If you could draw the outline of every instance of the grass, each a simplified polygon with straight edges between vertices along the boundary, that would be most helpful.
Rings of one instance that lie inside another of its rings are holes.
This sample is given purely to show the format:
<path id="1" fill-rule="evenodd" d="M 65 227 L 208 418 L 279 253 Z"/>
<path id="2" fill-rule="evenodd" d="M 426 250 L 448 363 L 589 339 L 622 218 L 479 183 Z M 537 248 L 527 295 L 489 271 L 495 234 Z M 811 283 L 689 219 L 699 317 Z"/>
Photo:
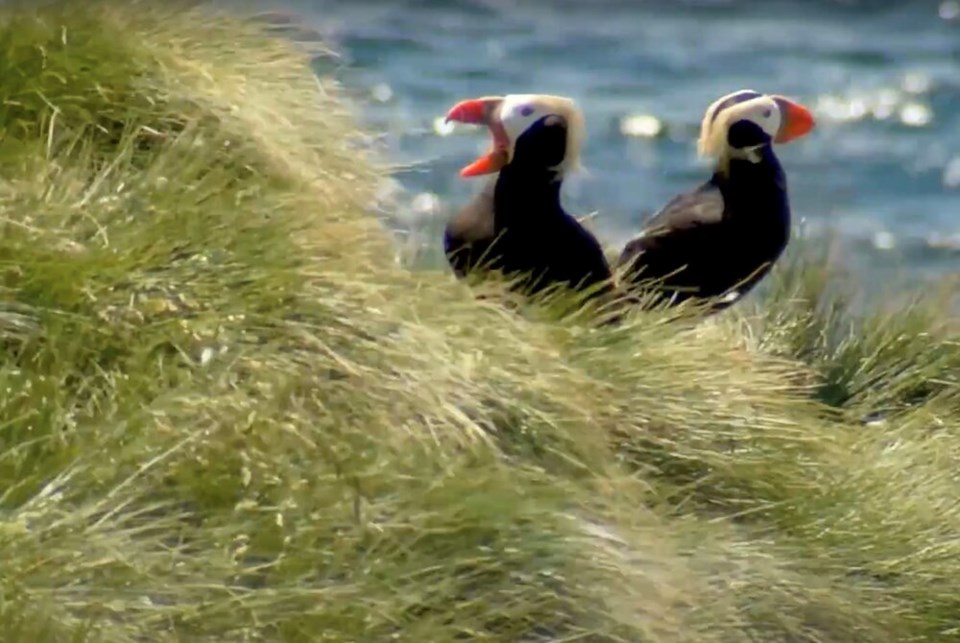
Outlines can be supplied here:
<path id="1" fill-rule="evenodd" d="M 365 210 L 381 173 L 335 84 L 310 72 L 311 54 L 246 22 L 168 3 L 59 3 L 36 9 L 3 6 L 0 23 L 0 342 L 0 628 L 6 641 L 658 641 L 960 641 L 960 482 L 957 478 L 960 340 L 943 298 L 857 315 L 848 308 L 851 288 L 800 252 L 771 278 L 765 300 L 693 327 L 647 311 L 618 329 L 507 312 L 438 271 L 410 271 L 396 262 L 391 239 Z"/>

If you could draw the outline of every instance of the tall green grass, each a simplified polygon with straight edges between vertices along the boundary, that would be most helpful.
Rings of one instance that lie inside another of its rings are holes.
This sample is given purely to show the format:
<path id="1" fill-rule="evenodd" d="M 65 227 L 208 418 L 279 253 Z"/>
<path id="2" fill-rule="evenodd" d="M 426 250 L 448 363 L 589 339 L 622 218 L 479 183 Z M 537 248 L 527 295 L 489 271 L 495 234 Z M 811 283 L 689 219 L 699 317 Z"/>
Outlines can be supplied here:
<path id="1" fill-rule="evenodd" d="M 0 11 L 0 342 L 0 627 L 4 641 L 644 641 L 655 642 L 960 640 L 960 508 L 956 330 L 936 300 L 860 317 L 848 313 L 843 287 L 802 261 L 778 268 L 765 303 L 692 325 L 641 312 L 618 329 L 507 311 L 444 274 L 400 268 L 389 237 L 365 211 L 380 172 L 335 84 L 310 73 L 310 54 L 245 22 L 180 3 L 61 3 Z"/>

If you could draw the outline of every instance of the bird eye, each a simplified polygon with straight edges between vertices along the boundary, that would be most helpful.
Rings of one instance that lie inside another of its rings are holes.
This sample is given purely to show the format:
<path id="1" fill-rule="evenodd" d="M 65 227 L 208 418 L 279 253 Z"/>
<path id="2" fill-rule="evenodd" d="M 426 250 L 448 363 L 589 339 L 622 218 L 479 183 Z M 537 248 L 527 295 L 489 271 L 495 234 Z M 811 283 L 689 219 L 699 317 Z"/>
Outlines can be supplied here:
<path id="1" fill-rule="evenodd" d="M 526 117 L 530 116 L 534 111 L 533 107 L 528 105 L 524 105 L 520 110 L 520 112 L 521 116 Z"/>
<path id="2" fill-rule="evenodd" d="M 765 118 L 769 118 L 771 115 L 772 111 L 768 109 L 763 112 L 763 117 Z"/>

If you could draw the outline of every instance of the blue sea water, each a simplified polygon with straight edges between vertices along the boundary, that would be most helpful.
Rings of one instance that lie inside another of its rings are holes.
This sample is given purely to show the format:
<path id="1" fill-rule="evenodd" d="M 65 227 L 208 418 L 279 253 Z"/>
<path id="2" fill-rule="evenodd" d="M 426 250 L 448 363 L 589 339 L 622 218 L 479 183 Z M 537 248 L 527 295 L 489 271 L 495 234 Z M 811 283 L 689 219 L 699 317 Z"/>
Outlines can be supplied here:
<path id="1" fill-rule="evenodd" d="M 399 168 L 385 194 L 392 202 L 384 217 L 408 247 L 436 261 L 445 219 L 479 187 L 478 181 L 459 178 L 456 171 L 489 144 L 485 131 L 444 128 L 441 115 L 457 100 L 486 94 L 549 93 L 568 95 L 579 102 L 587 118 L 586 172 L 570 180 L 565 189 L 565 202 L 574 213 L 598 212 L 591 225 L 604 244 L 619 248 L 636 230 L 642 218 L 677 193 L 708 177 L 709 168 L 694 156 L 698 125 L 706 106 L 720 95 L 745 87 L 794 97 L 813 109 L 819 125 L 809 137 L 780 147 L 778 153 L 787 171 L 795 220 L 801 234 L 833 244 L 837 256 L 866 280 L 880 281 L 897 272 L 921 281 L 960 269 L 960 1 L 692 0 L 525 0 L 399 0 L 376 2 L 357 0 L 253 0 L 257 9 L 293 12 L 303 26 L 328 39 L 344 55 L 336 72 L 356 101 L 364 124 L 380 134 L 383 150 Z"/>

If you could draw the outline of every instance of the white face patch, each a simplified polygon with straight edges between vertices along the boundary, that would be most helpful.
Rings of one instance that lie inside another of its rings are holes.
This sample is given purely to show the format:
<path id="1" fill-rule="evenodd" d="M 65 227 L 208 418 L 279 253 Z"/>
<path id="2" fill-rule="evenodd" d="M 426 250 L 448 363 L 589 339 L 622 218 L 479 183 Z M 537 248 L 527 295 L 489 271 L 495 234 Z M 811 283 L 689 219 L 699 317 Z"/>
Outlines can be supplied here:
<path id="1" fill-rule="evenodd" d="M 744 120 L 751 121 L 759 127 L 772 139 L 776 137 L 782 123 L 782 115 L 778 104 L 772 97 L 750 90 L 740 90 L 715 101 L 708 109 L 701 126 L 701 135 L 699 143 L 700 154 L 706 156 L 719 156 L 730 154 L 756 160 L 750 150 L 737 151 L 730 148 L 727 141 L 727 134 L 730 126 L 737 121 Z"/>
<path id="2" fill-rule="evenodd" d="M 520 136 L 538 121 L 547 117 L 561 118 L 566 126 L 566 153 L 562 162 L 555 168 L 559 175 L 564 175 L 579 166 L 581 149 L 585 135 L 585 127 L 582 113 L 572 99 L 560 96 L 544 94 L 514 94 L 504 96 L 495 116 L 510 143 L 509 156 L 513 156 L 513 147 Z"/>
<path id="3" fill-rule="evenodd" d="M 506 133 L 512 143 L 516 142 L 520 135 L 540 119 L 553 113 L 540 103 L 535 95 L 520 94 L 506 96 L 500 108 L 499 118 Z"/>
<path id="4" fill-rule="evenodd" d="M 762 94 L 752 89 L 744 89 L 731 93 L 716 100 L 707 110 L 704 119 L 704 124 L 711 124 L 715 122 L 720 113 L 734 105 L 748 101 L 762 96 Z"/>
<path id="5" fill-rule="evenodd" d="M 740 120 L 747 120 L 753 122 L 772 138 L 776 136 L 781 126 L 782 116 L 778 105 L 770 96 L 762 96 L 730 106 L 719 115 L 717 120 L 725 123 L 724 131 L 733 123 Z"/>

